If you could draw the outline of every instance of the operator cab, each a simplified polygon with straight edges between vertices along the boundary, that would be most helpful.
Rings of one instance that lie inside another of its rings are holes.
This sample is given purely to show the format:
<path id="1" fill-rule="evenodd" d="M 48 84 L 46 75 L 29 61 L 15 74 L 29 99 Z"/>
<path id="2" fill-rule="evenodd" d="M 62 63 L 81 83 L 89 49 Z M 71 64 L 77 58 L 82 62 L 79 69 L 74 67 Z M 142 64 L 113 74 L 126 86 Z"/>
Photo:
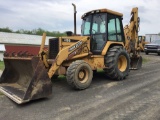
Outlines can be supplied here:
<path id="1" fill-rule="evenodd" d="M 100 10 L 95 10 L 85 13 L 82 17 L 83 21 L 81 31 L 83 36 L 91 36 L 91 42 L 90 44 L 91 48 L 91 52 L 94 54 L 100 55 L 103 49 L 106 44 L 107 41 L 122 42 L 124 42 L 124 34 L 122 21 L 123 17 L 122 19 L 123 14 L 106 9 L 98 9 Z"/>
<path id="2" fill-rule="evenodd" d="M 138 42 L 140 43 L 145 42 L 145 36 L 138 36 Z"/>

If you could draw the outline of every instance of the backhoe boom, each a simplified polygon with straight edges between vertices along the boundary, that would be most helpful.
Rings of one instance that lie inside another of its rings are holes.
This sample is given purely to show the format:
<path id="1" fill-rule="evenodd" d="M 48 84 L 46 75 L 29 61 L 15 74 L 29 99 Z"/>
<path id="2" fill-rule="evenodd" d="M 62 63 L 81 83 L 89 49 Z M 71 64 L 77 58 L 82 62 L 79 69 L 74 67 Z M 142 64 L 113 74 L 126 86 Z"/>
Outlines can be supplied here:
<path id="1" fill-rule="evenodd" d="M 140 18 L 138 16 L 138 8 L 136 7 L 137 8 L 133 8 L 131 12 L 131 17 L 129 25 L 127 25 L 124 27 L 125 41 L 125 48 L 130 55 L 131 57 L 130 56 L 131 62 L 131 69 L 137 69 L 141 68 L 142 64 L 142 57 L 140 55 L 140 49 L 141 51 L 140 45 L 138 41 L 138 37 L 139 27 Z"/>

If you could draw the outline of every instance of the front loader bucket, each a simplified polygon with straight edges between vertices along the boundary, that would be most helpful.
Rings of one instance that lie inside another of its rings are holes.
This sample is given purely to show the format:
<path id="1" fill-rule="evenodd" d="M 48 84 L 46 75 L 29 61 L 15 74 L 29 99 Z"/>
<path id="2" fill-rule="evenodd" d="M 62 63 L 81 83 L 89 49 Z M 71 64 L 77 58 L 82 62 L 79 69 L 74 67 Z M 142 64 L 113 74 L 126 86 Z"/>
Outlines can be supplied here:
<path id="1" fill-rule="evenodd" d="M 51 81 L 48 76 L 47 71 L 45 67 L 39 57 L 26 58 L 14 57 L 6 57 L 8 58 L 4 58 L 5 69 L 2 74 L 0 80 L 0 91 L 7 96 L 17 103 L 20 104 L 27 102 L 31 100 L 47 97 L 52 94 L 52 85 Z"/>
<path id="2" fill-rule="evenodd" d="M 142 57 L 140 56 L 138 57 L 131 57 L 130 60 L 131 58 L 130 69 L 136 70 L 141 68 L 142 66 Z"/>

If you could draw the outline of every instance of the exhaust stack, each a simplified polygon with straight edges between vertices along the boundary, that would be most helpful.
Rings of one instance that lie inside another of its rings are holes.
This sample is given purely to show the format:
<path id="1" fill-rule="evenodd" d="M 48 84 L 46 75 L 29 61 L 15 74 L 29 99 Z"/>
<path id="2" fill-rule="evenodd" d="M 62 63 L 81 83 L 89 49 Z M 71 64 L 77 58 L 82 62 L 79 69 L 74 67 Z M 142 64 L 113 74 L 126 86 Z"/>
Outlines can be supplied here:
<path id="1" fill-rule="evenodd" d="M 76 6 L 73 2 L 72 4 L 74 8 L 74 33 L 76 36 L 76 12 L 77 14 L 76 7 Z"/>

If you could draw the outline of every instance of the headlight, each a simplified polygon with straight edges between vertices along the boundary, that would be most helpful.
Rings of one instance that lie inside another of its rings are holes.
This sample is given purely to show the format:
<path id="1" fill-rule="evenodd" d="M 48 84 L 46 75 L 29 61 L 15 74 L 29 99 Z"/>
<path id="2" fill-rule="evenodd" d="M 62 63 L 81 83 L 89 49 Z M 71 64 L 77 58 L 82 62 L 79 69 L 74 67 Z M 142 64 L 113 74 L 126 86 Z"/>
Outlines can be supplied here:
<path id="1" fill-rule="evenodd" d="M 144 46 L 144 49 L 147 49 L 147 46 Z"/>

